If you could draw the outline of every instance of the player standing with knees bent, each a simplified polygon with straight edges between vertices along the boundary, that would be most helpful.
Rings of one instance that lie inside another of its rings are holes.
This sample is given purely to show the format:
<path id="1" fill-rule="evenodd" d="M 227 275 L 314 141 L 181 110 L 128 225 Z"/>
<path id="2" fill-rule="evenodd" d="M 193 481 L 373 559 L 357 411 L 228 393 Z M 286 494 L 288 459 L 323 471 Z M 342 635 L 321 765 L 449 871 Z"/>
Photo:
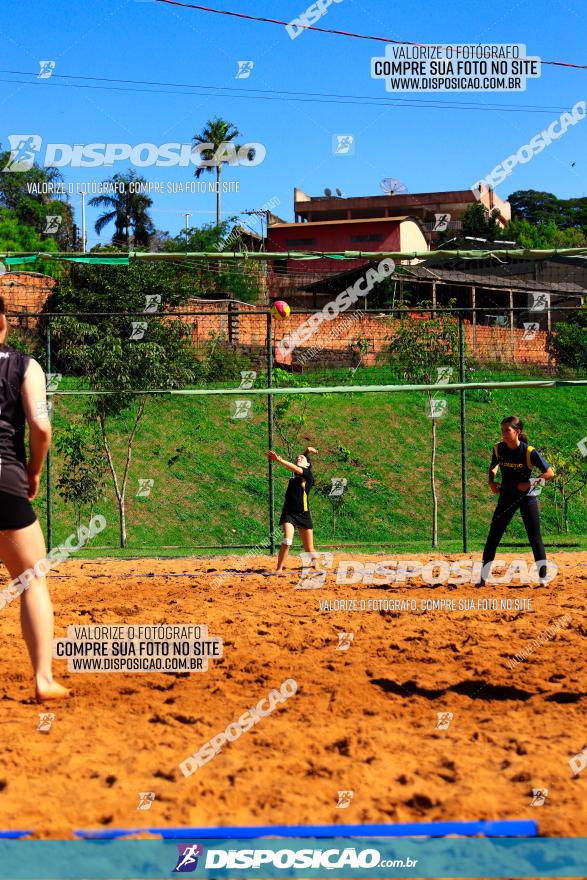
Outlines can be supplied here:
<path id="1" fill-rule="evenodd" d="M 517 416 L 511 416 L 504 419 L 501 424 L 502 442 L 495 444 L 490 465 L 488 477 L 489 486 L 492 492 L 499 495 L 498 503 L 493 515 L 489 533 L 483 553 L 483 565 L 480 584 L 484 585 L 498 546 L 517 509 L 520 511 L 536 563 L 541 563 L 538 575 L 541 584 L 545 583 L 547 574 L 546 553 L 541 534 L 539 510 L 537 498 L 532 492 L 533 484 L 530 480 L 531 472 L 534 466 L 539 468 L 543 480 L 551 480 L 554 476 L 554 472 L 544 457 L 533 447 L 529 445 L 527 436 L 523 433 L 523 424 Z M 501 469 L 502 484 L 496 483 L 495 478 L 498 468 Z"/>
<path id="2" fill-rule="evenodd" d="M 280 571 L 291 546 L 295 530 L 297 527 L 305 551 L 311 554 L 312 558 L 317 558 L 313 543 L 313 526 L 309 503 L 309 493 L 315 481 L 311 469 L 312 465 L 307 457 L 308 453 L 318 454 L 314 447 L 307 447 L 303 453 L 297 456 L 295 464 L 287 461 L 276 454 L 273 450 L 269 450 L 268 455 L 269 459 L 278 462 L 295 474 L 289 481 L 279 524 L 283 526 L 284 534 L 278 557 L 276 570 Z"/>
<path id="3" fill-rule="evenodd" d="M 47 409 L 45 374 L 37 361 L 5 345 L 8 328 L 4 301 L 0 296 L 0 558 L 14 580 L 46 558 L 44 536 L 31 504 L 38 492 L 41 472 L 51 441 L 51 426 Z M 36 696 L 39 701 L 66 698 L 70 692 L 53 680 L 52 674 L 53 612 L 44 574 L 35 573 L 21 593 L 21 628 L 34 671 Z M 25 423 L 29 426 L 29 454 L 28 464 L 25 448 Z"/>

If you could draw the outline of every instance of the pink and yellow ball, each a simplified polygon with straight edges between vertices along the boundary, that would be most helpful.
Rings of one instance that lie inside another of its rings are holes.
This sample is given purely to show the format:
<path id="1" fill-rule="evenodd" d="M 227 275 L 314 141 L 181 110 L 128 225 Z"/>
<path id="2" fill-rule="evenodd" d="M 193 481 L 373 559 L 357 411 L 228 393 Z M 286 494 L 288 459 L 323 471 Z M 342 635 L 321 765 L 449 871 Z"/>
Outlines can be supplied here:
<path id="1" fill-rule="evenodd" d="M 288 318 L 290 314 L 290 307 L 284 300 L 279 300 L 274 302 L 271 308 L 271 312 L 272 316 L 279 319 L 284 320 Z"/>

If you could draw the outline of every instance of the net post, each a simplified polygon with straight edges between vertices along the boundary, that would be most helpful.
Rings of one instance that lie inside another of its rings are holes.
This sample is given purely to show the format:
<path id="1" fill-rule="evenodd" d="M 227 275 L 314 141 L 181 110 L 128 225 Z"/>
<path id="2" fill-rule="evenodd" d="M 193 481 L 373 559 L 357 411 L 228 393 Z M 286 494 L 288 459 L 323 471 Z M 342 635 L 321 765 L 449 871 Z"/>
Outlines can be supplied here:
<path id="1" fill-rule="evenodd" d="M 47 547 L 48 553 L 52 548 L 52 454 L 50 445 L 47 453 L 46 464 L 46 515 L 47 537 Z M 50 315 L 47 323 L 46 352 L 47 374 L 51 372 L 51 323 L 52 319 Z M 49 391 L 49 402 L 52 403 L 53 397 Z"/>
<path id="2" fill-rule="evenodd" d="M 466 432 L 467 428 L 466 415 L 466 393 L 464 388 L 460 388 L 460 419 L 461 441 L 461 483 L 462 505 L 462 530 L 463 552 L 468 552 L 468 526 L 467 503 L 467 445 Z M 459 369 L 460 383 L 464 383 L 466 378 L 465 371 L 465 329 L 463 316 L 459 315 Z"/>
<path id="3" fill-rule="evenodd" d="M 269 499 L 270 555 L 275 555 L 275 534 L 274 511 L 274 484 L 273 461 L 269 459 L 268 464 L 268 477 Z M 272 388 L 273 370 L 273 351 L 272 328 L 271 312 L 268 310 L 266 319 L 267 325 L 267 387 Z M 269 394 L 267 398 L 268 430 L 268 441 L 269 449 L 273 449 L 273 395 Z"/>

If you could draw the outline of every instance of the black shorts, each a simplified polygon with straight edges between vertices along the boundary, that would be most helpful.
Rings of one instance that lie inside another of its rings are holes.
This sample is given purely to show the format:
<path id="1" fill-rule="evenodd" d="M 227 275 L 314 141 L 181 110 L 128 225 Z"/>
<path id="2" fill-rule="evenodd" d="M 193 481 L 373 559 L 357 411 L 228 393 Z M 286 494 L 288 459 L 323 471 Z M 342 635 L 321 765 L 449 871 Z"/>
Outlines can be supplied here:
<path id="1" fill-rule="evenodd" d="M 16 530 L 24 528 L 34 523 L 37 518 L 30 501 L 26 498 L 2 491 L 0 491 L 0 530 Z"/>
<path id="2" fill-rule="evenodd" d="M 283 511 L 280 518 L 279 524 L 290 523 L 296 528 L 309 529 L 313 528 L 312 520 L 310 512 L 308 511 L 296 514 L 288 513 Z"/>

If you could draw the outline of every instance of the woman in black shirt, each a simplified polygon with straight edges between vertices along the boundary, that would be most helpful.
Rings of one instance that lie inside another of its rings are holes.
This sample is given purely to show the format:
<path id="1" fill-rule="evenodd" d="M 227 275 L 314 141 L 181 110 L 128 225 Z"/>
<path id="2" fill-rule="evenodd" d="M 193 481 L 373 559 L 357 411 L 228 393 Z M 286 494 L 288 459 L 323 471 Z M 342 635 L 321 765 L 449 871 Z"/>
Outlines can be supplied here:
<path id="1" fill-rule="evenodd" d="M 273 450 L 269 450 L 268 455 L 270 460 L 278 462 L 295 474 L 289 481 L 279 524 L 283 526 L 284 534 L 278 557 L 277 571 L 281 570 L 286 557 L 293 542 L 294 531 L 297 527 L 305 551 L 316 557 L 313 542 L 313 526 L 309 504 L 309 494 L 314 482 L 311 463 L 307 456 L 308 452 L 318 454 L 316 449 L 312 447 L 307 447 L 303 454 L 297 456 L 295 464 L 287 461 L 276 454 Z"/>
<path id="2" fill-rule="evenodd" d="M 499 495 L 498 503 L 494 512 L 489 533 L 483 553 L 483 566 L 481 576 L 481 585 L 486 581 L 499 544 L 516 511 L 520 511 L 536 563 L 540 563 L 538 574 L 541 583 L 545 582 L 547 574 L 546 554 L 541 534 L 539 510 L 531 479 L 532 468 L 536 467 L 540 470 L 542 479 L 546 481 L 554 478 L 554 472 L 544 457 L 533 447 L 529 445 L 528 438 L 523 432 L 523 424 L 517 416 L 509 416 L 501 422 L 502 442 L 495 444 L 488 474 L 488 483 L 492 492 Z M 501 470 L 501 484 L 496 483 L 495 479 L 498 469 Z"/>
<path id="3" fill-rule="evenodd" d="M 44 574 L 47 553 L 43 534 L 31 503 L 38 493 L 41 472 L 51 440 L 51 427 L 47 407 L 45 374 L 37 361 L 5 345 L 8 328 L 4 301 L 0 296 L 0 558 L 13 580 L 11 584 L 0 588 L 0 609 L 20 595 L 21 627 L 34 671 L 36 696 L 39 701 L 61 699 L 69 696 L 69 691 L 54 681 L 52 674 L 53 612 Z M 28 423 L 28 461 L 25 448 L 25 429 Z"/>

